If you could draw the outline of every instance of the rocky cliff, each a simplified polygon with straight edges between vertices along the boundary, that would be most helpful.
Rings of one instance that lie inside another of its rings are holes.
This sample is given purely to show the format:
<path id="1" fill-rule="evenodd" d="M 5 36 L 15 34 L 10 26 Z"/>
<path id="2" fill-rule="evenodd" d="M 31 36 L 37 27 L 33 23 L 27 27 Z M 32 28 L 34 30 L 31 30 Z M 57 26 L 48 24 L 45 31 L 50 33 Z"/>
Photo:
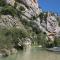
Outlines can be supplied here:
<path id="1" fill-rule="evenodd" d="M 60 28 L 58 24 L 57 15 L 54 14 L 50 12 L 43 12 L 41 8 L 39 8 L 38 1 L 36 0 L 2 0 L 4 1 L 1 0 L 0 3 L 2 2 L 4 3 L 0 4 L 0 28 L 4 28 L 2 29 L 7 28 L 8 28 L 8 29 L 12 27 L 21 28 L 22 30 L 22 28 L 26 30 L 28 29 L 25 28 L 25 24 L 26 25 L 32 28 L 32 29 L 36 29 L 33 31 L 38 30 L 36 31 L 41 31 L 47 34 L 48 40 L 49 38 L 53 40 L 54 40 L 55 35 L 56 36 L 60 36 L 59 34 L 60 30 Z"/>

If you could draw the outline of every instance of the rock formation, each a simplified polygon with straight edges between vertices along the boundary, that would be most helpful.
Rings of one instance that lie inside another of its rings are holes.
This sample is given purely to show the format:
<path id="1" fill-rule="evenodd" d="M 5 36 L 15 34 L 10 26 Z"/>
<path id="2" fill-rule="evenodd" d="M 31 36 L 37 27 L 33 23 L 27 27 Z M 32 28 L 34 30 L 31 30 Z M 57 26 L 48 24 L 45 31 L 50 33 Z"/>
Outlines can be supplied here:
<path id="1" fill-rule="evenodd" d="M 27 30 L 26 27 L 27 26 L 31 27 L 32 29 L 36 31 L 36 30 L 40 32 L 41 31 L 47 35 L 48 39 L 54 40 L 55 35 L 56 36 L 60 36 L 59 32 L 60 34 L 60 28 L 58 24 L 57 16 L 56 15 L 51 13 L 52 12 L 49 13 L 48 11 L 47 13 L 43 12 L 41 8 L 39 8 L 38 1 L 36 0 L 5 0 L 5 1 L 7 5 L 5 6 L 0 6 L 1 7 L 0 10 L 1 10 L 0 13 L 1 13 L 0 18 L 0 28 L 2 29 L 7 28 L 5 29 L 9 28 L 8 29 L 12 27 L 15 27 L 20 29 L 24 28 L 23 29 Z"/>
<path id="2" fill-rule="evenodd" d="M 15 2 L 15 0 L 5 0 L 6 3 L 11 5 L 14 6 Z"/>
<path id="3" fill-rule="evenodd" d="M 46 17 L 46 19 L 44 19 L 44 16 L 42 20 L 42 23 L 40 18 L 36 16 L 39 16 L 40 13 L 43 13 L 42 9 L 41 8 L 39 8 L 37 0 L 5 0 L 5 1 L 7 4 L 9 4 L 14 7 L 16 3 L 16 7 L 15 7 L 17 11 L 20 11 L 20 7 L 22 10 L 21 10 L 23 14 L 22 15 L 20 14 L 22 16 L 23 19 L 22 20 L 25 19 L 29 23 L 32 22 L 32 26 L 37 28 L 38 30 L 42 30 L 43 32 L 46 32 L 48 36 L 50 33 L 52 33 L 52 35 L 56 34 L 57 37 L 60 30 L 59 26 L 58 26 L 58 22 L 56 18 L 57 16 L 54 15 L 51 15 L 51 13 L 48 13 L 48 16 Z M 1 18 L 0 18 L 0 26 L 3 26 L 3 27 L 13 27 L 13 26 L 17 26 L 19 28 L 20 25 L 21 23 L 19 23 L 19 18 L 17 17 L 14 18 L 14 17 L 10 16 L 10 15 L 1 15 Z M 38 18 L 31 20 L 31 18 L 33 18 L 34 16 Z M 25 9 L 23 10 L 23 8 Z M 46 23 L 45 20 L 46 20 Z M 18 12 L 19 13 L 19 12 Z M 21 19 L 20 19 L 21 20 Z M 38 26 L 38 27 L 37 27 Z"/>

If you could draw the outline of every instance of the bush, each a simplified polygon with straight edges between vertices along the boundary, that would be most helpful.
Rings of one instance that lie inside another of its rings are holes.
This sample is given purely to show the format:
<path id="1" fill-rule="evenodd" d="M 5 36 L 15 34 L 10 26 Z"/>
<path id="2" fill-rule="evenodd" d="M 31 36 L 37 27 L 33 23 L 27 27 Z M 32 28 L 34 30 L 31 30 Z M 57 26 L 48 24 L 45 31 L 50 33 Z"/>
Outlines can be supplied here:
<path id="1" fill-rule="evenodd" d="M 59 27 L 60 27 L 60 17 L 57 17 L 57 19 Z"/>
<path id="2" fill-rule="evenodd" d="M 12 16 L 16 16 L 17 15 L 17 11 L 11 6 L 8 5 L 4 6 L 1 12 L 1 14 L 6 14 L 4 15 L 11 14 Z"/>
<path id="3" fill-rule="evenodd" d="M 11 33 L 13 38 L 20 38 L 20 39 L 28 37 L 28 33 L 23 29 L 12 28 L 11 30 L 10 28 Z"/>
<path id="4" fill-rule="evenodd" d="M 39 13 L 41 14 L 39 16 L 41 20 L 41 24 L 43 20 L 47 23 L 47 12 L 43 13 Z"/>
<path id="5" fill-rule="evenodd" d="M 46 34 L 45 34 L 42 32 L 37 35 L 37 40 L 38 44 L 43 46 L 43 47 L 47 46 L 45 45 L 47 40 L 46 39 Z"/>
<path id="6" fill-rule="evenodd" d="M 0 28 L 0 48 L 5 48 L 9 49 L 12 48 L 13 44 L 12 46 L 12 37 L 9 30 L 1 30 Z"/>
<path id="7" fill-rule="evenodd" d="M 54 45 L 55 46 L 60 46 L 60 38 L 56 38 L 55 36 Z"/>
<path id="8" fill-rule="evenodd" d="M 28 35 L 27 32 L 24 31 L 23 29 L 16 29 L 16 28 L 12 28 L 10 30 L 4 29 L 4 30 L 0 30 L 0 48 L 6 48 L 9 49 L 11 48 L 14 47 L 15 43 L 17 43 L 18 45 L 19 39 L 25 38 L 28 37 Z M 18 39 L 18 38 L 20 38 Z"/>
<path id="9" fill-rule="evenodd" d="M 48 40 L 46 43 L 46 47 L 48 48 L 60 46 L 60 38 L 55 37 L 54 41 Z"/>
<path id="10" fill-rule="evenodd" d="M 0 0 L 0 6 L 5 6 L 6 4 L 4 0 Z"/>
<path id="11" fill-rule="evenodd" d="M 25 11 L 25 8 L 22 6 L 20 6 L 19 10 L 20 8 L 20 11 Z"/>
<path id="12" fill-rule="evenodd" d="M 40 34 L 33 33 L 32 36 L 33 38 L 32 43 L 35 45 L 43 45 L 41 46 L 46 47 L 46 42 L 47 42 L 46 38 L 46 34 L 45 34 L 42 32 L 38 33 Z"/>
<path id="13" fill-rule="evenodd" d="M 41 22 L 42 23 L 43 18 L 44 14 L 45 13 L 40 13 L 39 18 L 40 16 Z"/>

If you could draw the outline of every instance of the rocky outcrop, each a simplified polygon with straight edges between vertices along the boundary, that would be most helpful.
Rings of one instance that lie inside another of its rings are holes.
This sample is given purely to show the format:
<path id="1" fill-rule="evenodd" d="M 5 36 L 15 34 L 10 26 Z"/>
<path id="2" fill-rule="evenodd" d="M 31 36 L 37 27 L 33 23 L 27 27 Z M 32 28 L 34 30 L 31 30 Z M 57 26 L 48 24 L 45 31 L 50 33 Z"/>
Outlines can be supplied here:
<path id="1" fill-rule="evenodd" d="M 15 0 L 5 0 L 6 3 L 11 5 L 14 6 L 15 2 Z"/>
<path id="2" fill-rule="evenodd" d="M 25 6 L 29 6 L 27 7 L 29 8 L 27 12 L 28 12 L 33 15 L 34 13 L 35 15 L 40 13 L 40 10 L 39 9 L 37 0 L 19 0 L 23 2 Z"/>
<path id="3" fill-rule="evenodd" d="M 48 13 L 47 22 L 47 31 L 49 32 L 48 35 L 53 38 L 58 36 L 58 32 L 60 32 L 60 28 L 58 24 L 58 22 L 56 18 L 58 16 L 53 15 L 50 13 Z"/>
<path id="4" fill-rule="evenodd" d="M 46 19 L 45 19 L 43 15 L 43 19 L 42 19 L 38 17 L 36 16 L 40 16 L 38 15 L 42 12 L 43 13 L 42 9 L 40 7 L 40 10 L 38 4 L 37 0 L 5 0 L 6 3 L 11 5 L 11 6 L 15 7 L 18 12 L 17 11 L 18 15 L 21 15 L 20 19 L 21 21 L 25 21 L 29 23 L 28 24 L 30 23 L 31 24 L 33 28 L 37 28 L 38 30 L 42 30 L 42 31 L 47 33 L 47 35 L 52 34 L 50 35 L 58 36 L 60 31 L 60 27 L 58 26 L 58 22 L 56 18 L 58 16 L 52 15 L 53 14 L 48 12 Z M 3 28 L 4 27 L 8 28 L 6 27 L 15 27 L 19 28 L 23 26 L 19 20 L 19 18 L 17 17 L 13 17 L 10 15 L 1 15 L 0 24 L 0 26 Z M 37 17 L 34 19 L 32 18 Z M 22 16 L 22 20 L 21 18 Z M 21 11 L 21 12 L 20 13 L 20 11 Z M 21 13 L 22 13 L 23 14 L 21 14 Z M 45 14 L 45 13 L 44 12 L 44 14 Z M 42 23 L 41 21 L 42 20 Z"/>
<path id="5" fill-rule="evenodd" d="M 25 11 L 25 15 L 29 16 L 29 15 L 33 16 L 31 15 L 38 15 L 40 12 L 38 5 L 38 4 L 37 0 L 5 0 L 6 3 L 11 5 L 14 6 L 14 3 L 15 5 L 16 1 L 20 3 L 19 4 L 23 4 L 24 6 L 22 7 L 26 6 L 28 8 L 24 10 L 27 10 Z M 18 5 L 18 6 L 19 6 L 20 5 Z"/>
<path id="6" fill-rule="evenodd" d="M 0 28 L 2 28 L 3 29 L 8 27 L 8 29 L 13 27 L 20 28 L 22 27 L 23 29 L 24 27 L 20 21 L 21 20 L 17 17 L 13 17 L 10 15 L 1 15 L 0 20 Z"/>

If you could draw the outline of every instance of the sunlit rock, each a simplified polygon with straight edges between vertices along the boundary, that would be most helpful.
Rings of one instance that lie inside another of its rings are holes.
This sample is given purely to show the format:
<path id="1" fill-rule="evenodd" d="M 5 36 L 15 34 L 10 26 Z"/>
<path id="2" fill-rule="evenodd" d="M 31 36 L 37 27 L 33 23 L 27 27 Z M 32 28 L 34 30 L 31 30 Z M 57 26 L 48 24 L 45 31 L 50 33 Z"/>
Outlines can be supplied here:
<path id="1" fill-rule="evenodd" d="M 15 2 L 15 0 L 6 0 L 6 3 L 11 5 L 14 6 Z"/>

